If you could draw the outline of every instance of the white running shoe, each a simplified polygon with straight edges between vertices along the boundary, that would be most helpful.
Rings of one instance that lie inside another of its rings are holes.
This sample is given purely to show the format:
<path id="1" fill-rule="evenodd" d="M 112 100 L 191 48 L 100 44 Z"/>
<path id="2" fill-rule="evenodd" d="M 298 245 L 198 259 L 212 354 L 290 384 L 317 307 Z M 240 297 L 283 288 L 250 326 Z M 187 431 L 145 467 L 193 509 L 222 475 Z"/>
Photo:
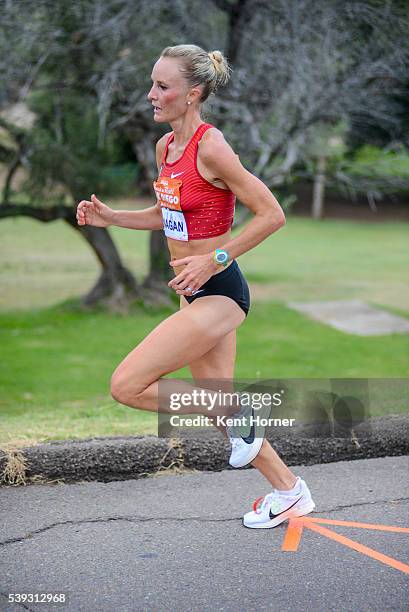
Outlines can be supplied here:
<path id="1" fill-rule="evenodd" d="M 254 460 L 260 451 L 265 435 L 265 426 L 257 424 L 257 417 L 262 418 L 269 416 L 272 407 L 268 407 L 268 413 L 264 414 L 266 408 L 255 413 L 253 408 L 246 408 L 239 413 L 236 413 L 235 417 L 241 420 L 244 425 L 238 426 L 227 426 L 226 431 L 232 447 L 229 463 L 232 467 L 238 468 L 246 466 Z M 242 435 L 244 431 L 249 432 L 247 436 Z"/>
<path id="2" fill-rule="evenodd" d="M 233 437 L 236 435 L 231 427 L 226 428 L 232 448 L 229 463 L 233 467 L 238 468 L 243 467 L 252 462 L 256 457 L 260 451 L 264 438 L 246 437 L 248 438 L 238 437 Z"/>
<path id="3" fill-rule="evenodd" d="M 310 491 L 304 480 L 299 477 L 296 478 L 299 483 L 299 493 L 292 496 L 280 494 L 280 491 L 276 490 L 269 494 L 256 500 L 253 505 L 253 511 L 246 513 L 243 518 L 243 526 L 251 528 L 271 528 L 275 527 L 289 518 L 302 516 L 312 512 L 315 507 Z"/>

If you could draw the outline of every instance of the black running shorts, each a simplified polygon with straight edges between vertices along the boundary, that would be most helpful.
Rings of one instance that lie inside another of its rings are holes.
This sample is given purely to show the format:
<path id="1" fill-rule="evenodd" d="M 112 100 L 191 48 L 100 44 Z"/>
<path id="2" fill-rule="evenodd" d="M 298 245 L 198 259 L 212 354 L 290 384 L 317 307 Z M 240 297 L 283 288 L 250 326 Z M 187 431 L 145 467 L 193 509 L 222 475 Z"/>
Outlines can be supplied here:
<path id="1" fill-rule="evenodd" d="M 200 287 L 194 295 L 183 295 L 190 304 L 195 299 L 208 295 L 223 295 L 231 298 L 240 306 L 247 316 L 250 306 L 250 294 L 248 285 L 242 273 L 236 260 L 235 260 L 224 270 L 214 275 L 205 283 Z"/>

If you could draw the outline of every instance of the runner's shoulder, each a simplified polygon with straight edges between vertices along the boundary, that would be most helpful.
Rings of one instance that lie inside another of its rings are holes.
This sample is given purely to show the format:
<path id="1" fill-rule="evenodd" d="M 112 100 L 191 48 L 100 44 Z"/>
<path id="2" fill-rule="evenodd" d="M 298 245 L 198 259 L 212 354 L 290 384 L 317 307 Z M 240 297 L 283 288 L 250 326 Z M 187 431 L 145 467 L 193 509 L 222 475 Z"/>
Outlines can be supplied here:
<path id="1" fill-rule="evenodd" d="M 200 139 L 199 144 L 203 149 L 203 145 L 214 143 L 221 143 L 225 142 L 227 145 L 223 132 L 219 129 L 215 127 L 211 127 L 206 130 L 202 136 L 201 141 Z"/>
<path id="2" fill-rule="evenodd" d="M 199 153 L 202 160 L 204 162 L 211 160 L 216 156 L 233 153 L 234 155 L 238 156 L 233 150 L 232 148 L 225 138 L 223 132 L 217 128 L 213 127 L 206 130 L 199 143 Z"/>

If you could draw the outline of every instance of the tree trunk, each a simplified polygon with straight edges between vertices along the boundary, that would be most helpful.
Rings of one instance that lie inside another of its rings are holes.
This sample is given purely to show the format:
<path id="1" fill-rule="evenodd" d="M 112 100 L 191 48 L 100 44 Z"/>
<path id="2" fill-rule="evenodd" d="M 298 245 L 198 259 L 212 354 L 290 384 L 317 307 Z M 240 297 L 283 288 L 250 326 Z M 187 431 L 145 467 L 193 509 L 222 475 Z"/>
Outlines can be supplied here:
<path id="1" fill-rule="evenodd" d="M 92 307 L 100 303 L 108 306 L 109 311 L 124 314 L 128 313 L 131 302 L 141 297 L 141 288 L 130 270 L 123 266 L 119 253 L 108 231 L 104 228 L 89 226 L 79 226 L 70 219 L 65 219 L 71 226 L 81 232 L 93 250 L 102 267 L 102 271 L 97 281 L 92 289 L 81 297 L 81 304 L 85 307 Z"/>
<path id="2" fill-rule="evenodd" d="M 123 265 L 117 249 L 107 229 L 90 226 L 78 226 L 75 213 L 76 208 L 63 205 L 57 205 L 46 208 L 8 203 L 0 206 L 0 218 L 23 216 L 27 216 L 43 222 L 51 222 L 58 219 L 62 219 L 74 229 L 80 232 L 90 245 L 102 267 L 102 271 L 93 288 L 86 294 L 81 297 L 81 303 L 84 308 L 89 308 L 99 303 L 106 304 L 111 312 L 127 313 L 131 302 L 142 296 L 142 289 L 131 272 Z"/>
<path id="3" fill-rule="evenodd" d="M 319 156 L 317 166 L 317 171 L 315 175 L 313 191 L 312 214 L 313 219 L 322 219 L 324 215 L 325 193 L 325 180 L 326 158 L 325 156 Z"/>
<path id="4" fill-rule="evenodd" d="M 161 231 L 151 231 L 150 238 L 150 247 L 149 251 L 150 257 L 150 264 L 149 273 L 143 284 L 144 287 L 153 287 L 157 288 L 172 279 L 174 275 L 172 268 L 169 264 L 170 257 L 166 239 L 164 233 Z"/>

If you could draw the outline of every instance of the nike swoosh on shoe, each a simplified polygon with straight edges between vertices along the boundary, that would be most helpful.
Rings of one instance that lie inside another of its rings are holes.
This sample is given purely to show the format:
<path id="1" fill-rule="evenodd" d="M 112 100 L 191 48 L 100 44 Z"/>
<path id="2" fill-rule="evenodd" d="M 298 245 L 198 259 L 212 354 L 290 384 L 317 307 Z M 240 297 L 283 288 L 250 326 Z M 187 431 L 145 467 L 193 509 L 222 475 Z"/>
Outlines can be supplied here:
<path id="1" fill-rule="evenodd" d="M 255 435 L 254 414 L 254 410 L 252 407 L 252 413 L 253 421 L 251 427 L 249 436 L 245 437 L 241 436 L 245 443 L 250 444 L 254 443 Z"/>
<path id="2" fill-rule="evenodd" d="M 292 504 L 284 510 L 283 510 L 277 514 L 273 514 L 271 511 L 271 509 L 270 507 L 269 514 L 269 518 L 272 519 L 273 519 L 279 516 L 285 512 L 286 512 L 294 506 L 299 502 L 302 496 L 302 494 L 300 494 L 299 498 Z"/>

